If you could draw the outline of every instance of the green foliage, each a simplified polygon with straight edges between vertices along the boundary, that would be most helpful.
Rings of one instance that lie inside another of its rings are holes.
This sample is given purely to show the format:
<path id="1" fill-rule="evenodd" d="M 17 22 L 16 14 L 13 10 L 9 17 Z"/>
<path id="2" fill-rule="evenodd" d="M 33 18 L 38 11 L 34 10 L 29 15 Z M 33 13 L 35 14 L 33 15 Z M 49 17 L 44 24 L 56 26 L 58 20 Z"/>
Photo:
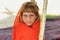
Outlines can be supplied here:
<path id="1" fill-rule="evenodd" d="M 46 15 L 46 19 L 56 18 L 60 18 L 60 15 Z M 42 15 L 40 15 L 40 19 L 42 22 Z"/>
<path id="2" fill-rule="evenodd" d="M 54 18 L 60 17 L 60 15 L 46 15 L 46 17 L 47 19 Z"/>

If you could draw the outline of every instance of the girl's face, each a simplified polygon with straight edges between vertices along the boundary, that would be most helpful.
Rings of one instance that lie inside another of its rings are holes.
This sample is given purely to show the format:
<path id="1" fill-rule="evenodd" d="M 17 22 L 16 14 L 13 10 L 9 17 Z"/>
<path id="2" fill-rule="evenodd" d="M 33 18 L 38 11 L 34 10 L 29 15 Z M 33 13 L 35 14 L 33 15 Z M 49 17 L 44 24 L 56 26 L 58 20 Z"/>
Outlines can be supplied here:
<path id="1" fill-rule="evenodd" d="M 37 17 L 36 16 L 33 12 L 23 12 L 22 18 L 24 23 L 29 26 L 31 26 L 33 24 Z"/>

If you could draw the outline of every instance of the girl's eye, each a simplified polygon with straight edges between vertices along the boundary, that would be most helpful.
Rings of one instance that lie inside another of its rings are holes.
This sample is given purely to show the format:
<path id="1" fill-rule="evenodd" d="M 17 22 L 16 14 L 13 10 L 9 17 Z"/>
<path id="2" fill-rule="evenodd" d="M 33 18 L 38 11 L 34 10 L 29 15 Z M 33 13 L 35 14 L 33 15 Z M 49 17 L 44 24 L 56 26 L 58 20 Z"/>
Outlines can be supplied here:
<path id="1" fill-rule="evenodd" d="M 34 17 L 34 15 L 30 15 L 30 17 Z"/>
<path id="2" fill-rule="evenodd" d="M 27 15 L 23 15 L 23 17 L 27 17 Z"/>

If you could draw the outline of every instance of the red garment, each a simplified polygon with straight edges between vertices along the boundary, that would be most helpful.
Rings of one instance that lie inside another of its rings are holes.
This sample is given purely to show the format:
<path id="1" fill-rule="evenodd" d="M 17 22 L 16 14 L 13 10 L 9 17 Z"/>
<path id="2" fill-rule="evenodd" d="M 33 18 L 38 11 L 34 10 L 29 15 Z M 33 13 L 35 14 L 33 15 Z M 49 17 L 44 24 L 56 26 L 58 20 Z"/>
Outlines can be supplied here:
<path id="1" fill-rule="evenodd" d="M 18 15 L 20 15 L 19 11 L 18 13 L 15 20 L 12 32 L 12 40 L 38 40 L 40 38 L 38 38 L 40 27 L 40 20 L 36 20 L 33 24 L 32 27 L 29 27 L 23 23 L 18 20 L 20 20 L 20 16 Z"/>

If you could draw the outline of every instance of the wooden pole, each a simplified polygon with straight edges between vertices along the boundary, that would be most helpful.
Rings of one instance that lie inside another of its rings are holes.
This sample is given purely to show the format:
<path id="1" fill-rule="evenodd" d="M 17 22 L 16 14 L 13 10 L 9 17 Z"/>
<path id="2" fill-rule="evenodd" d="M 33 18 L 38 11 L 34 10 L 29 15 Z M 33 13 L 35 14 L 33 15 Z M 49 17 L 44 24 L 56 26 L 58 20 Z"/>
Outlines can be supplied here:
<path id="1" fill-rule="evenodd" d="M 40 29 L 39 40 L 43 40 L 44 38 L 44 34 L 45 28 L 46 18 L 47 8 L 48 0 L 44 0 L 43 5 L 42 15 L 42 19 Z"/>
<path id="2" fill-rule="evenodd" d="M 43 5 L 42 16 L 42 20 L 40 26 L 41 24 L 40 29 L 39 40 L 43 40 L 44 36 L 45 27 L 46 19 L 47 8 L 48 0 L 44 0 Z M 33 2 L 37 4 L 35 1 L 36 0 L 30 0 Z"/>

